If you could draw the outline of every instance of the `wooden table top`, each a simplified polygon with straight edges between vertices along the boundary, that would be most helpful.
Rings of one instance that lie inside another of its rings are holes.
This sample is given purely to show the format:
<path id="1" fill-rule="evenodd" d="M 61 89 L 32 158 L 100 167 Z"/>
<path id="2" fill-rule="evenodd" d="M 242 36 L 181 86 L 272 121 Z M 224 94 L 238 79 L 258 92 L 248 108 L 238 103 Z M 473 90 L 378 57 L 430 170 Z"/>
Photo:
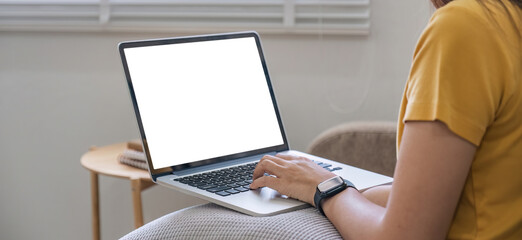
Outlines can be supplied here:
<path id="1" fill-rule="evenodd" d="M 124 149 L 126 149 L 126 143 L 118 143 L 110 145 L 101 147 L 97 147 L 91 150 L 90 150 L 81 157 L 81 162 L 82 166 L 90 170 L 100 174 L 122 178 L 135 179 L 151 180 L 149 172 L 146 170 L 141 169 L 122 164 L 118 160 L 118 155 L 123 152 Z"/>

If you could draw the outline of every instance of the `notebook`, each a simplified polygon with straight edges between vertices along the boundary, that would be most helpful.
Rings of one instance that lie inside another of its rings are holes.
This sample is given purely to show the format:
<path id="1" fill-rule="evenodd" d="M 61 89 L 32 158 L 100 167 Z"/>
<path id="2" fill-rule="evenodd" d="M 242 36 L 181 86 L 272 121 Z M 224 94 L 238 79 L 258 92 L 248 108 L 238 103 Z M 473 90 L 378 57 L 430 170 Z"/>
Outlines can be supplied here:
<path id="1" fill-rule="evenodd" d="M 268 216 L 311 206 L 307 204 L 280 194 L 276 191 L 267 187 L 251 191 L 248 187 L 252 180 L 252 171 L 263 155 L 282 153 L 308 157 L 325 168 L 353 182 L 359 190 L 391 182 L 392 178 L 290 149 L 285 133 L 262 49 L 259 35 L 255 32 L 218 34 L 122 42 L 118 45 L 140 133 L 149 171 L 154 183 L 254 216 Z"/>

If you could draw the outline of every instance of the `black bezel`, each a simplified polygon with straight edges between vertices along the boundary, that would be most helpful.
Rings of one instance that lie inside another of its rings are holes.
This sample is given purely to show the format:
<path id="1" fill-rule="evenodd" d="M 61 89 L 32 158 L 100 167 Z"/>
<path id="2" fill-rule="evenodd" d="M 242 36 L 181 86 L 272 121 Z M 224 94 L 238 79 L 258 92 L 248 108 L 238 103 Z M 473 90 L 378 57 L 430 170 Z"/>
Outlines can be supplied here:
<path id="1" fill-rule="evenodd" d="M 218 34 L 171 38 L 130 41 L 120 43 L 118 47 L 122 62 L 128 86 L 142 141 L 144 151 L 148 160 L 147 162 L 152 179 L 155 181 L 157 177 L 177 171 L 209 164 L 222 162 L 261 154 L 269 152 L 276 152 L 285 151 L 289 149 L 287 140 L 273 90 L 263 52 L 259 35 L 253 31 L 245 32 Z M 184 43 L 206 41 L 240 38 L 247 38 L 252 36 L 255 40 L 269 90 L 277 118 L 283 140 L 283 144 L 262 149 L 245 152 L 201 160 L 196 162 L 183 164 L 159 169 L 154 169 L 151 158 L 146 136 L 140 115 L 140 113 L 131 78 L 128 68 L 124 50 L 128 48 Z"/>

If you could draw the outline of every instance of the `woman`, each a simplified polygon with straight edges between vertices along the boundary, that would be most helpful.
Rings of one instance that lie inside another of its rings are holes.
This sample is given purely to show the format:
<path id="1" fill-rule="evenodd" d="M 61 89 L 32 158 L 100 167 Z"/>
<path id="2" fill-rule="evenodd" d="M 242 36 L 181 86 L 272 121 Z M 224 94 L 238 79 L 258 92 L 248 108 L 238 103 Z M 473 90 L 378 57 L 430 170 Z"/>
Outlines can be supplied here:
<path id="1" fill-rule="evenodd" d="M 522 0 L 431 0 L 438 8 L 418 42 L 410 75 L 405 90 L 399 117 L 398 136 L 398 158 L 393 185 L 374 188 L 362 193 L 350 187 L 317 203 L 345 239 L 522 239 Z M 264 156 L 255 171 L 251 188 L 269 187 L 313 205 L 317 186 L 335 175 L 317 166 L 309 160 L 290 156 Z"/>

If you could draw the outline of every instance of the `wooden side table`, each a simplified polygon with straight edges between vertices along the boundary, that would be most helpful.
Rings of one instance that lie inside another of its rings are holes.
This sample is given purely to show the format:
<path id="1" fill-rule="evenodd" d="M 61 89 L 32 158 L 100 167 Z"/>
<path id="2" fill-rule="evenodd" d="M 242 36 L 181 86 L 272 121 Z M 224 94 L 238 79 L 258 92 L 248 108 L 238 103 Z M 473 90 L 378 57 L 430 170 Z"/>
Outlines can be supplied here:
<path id="1" fill-rule="evenodd" d="M 149 175 L 148 171 L 136 168 L 119 163 L 117 157 L 126 147 L 126 143 L 120 143 L 101 147 L 93 147 L 81 157 L 81 165 L 90 171 L 91 184 L 92 214 L 93 239 L 100 239 L 100 224 L 98 175 L 100 174 L 115 177 L 129 179 L 131 183 L 134 215 L 134 226 L 137 228 L 143 225 L 143 220 L 141 194 L 142 191 L 154 185 Z"/>

